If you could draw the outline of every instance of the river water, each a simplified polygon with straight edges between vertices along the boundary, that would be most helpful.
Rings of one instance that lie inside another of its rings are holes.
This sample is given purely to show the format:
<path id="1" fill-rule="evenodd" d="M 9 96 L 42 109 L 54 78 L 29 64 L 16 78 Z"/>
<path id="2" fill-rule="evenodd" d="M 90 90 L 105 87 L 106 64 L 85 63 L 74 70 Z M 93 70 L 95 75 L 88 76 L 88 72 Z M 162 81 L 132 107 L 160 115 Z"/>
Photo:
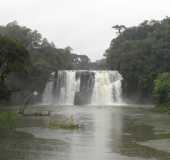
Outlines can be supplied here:
<path id="1" fill-rule="evenodd" d="M 50 117 L 33 117 L 29 116 L 21 118 L 22 122 L 18 125 L 15 133 L 11 135 L 9 134 L 0 133 L 0 160 L 169 160 L 170 158 L 170 116 L 158 114 L 150 111 L 150 106 L 57 106 L 49 106 L 37 107 L 35 106 L 30 109 L 38 108 L 42 110 L 50 110 L 52 114 Z M 62 119 L 64 117 L 71 117 L 80 125 L 80 128 L 72 130 L 66 129 L 49 129 L 47 126 L 49 119 L 54 118 Z"/>

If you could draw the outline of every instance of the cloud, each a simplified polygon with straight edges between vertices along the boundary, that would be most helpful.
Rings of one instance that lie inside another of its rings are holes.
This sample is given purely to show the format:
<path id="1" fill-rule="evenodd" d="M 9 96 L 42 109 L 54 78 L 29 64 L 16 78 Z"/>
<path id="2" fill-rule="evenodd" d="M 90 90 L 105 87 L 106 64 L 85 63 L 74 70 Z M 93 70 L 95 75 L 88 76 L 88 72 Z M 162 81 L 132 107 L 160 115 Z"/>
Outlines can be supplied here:
<path id="1" fill-rule="evenodd" d="M 21 25 L 25 25 L 32 28 L 32 29 L 36 29 L 51 41 L 54 41 L 57 47 L 61 47 L 70 46 L 79 54 L 86 54 L 94 60 L 101 58 L 105 49 L 107 49 L 111 41 L 115 35 L 113 30 L 111 29 L 112 25 L 119 24 L 124 24 L 127 26 L 137 25 L 146 19 L 160 19 L 166 16 L 170 15 L 169 7 L 170 3 L 168 0 L 141 0 L 143 1 L 135 0 L 11 0 L 6 0 L 1 2 L 0 9 L 0 14 L 1 24 L 5 24 L 16 19 Z"/>

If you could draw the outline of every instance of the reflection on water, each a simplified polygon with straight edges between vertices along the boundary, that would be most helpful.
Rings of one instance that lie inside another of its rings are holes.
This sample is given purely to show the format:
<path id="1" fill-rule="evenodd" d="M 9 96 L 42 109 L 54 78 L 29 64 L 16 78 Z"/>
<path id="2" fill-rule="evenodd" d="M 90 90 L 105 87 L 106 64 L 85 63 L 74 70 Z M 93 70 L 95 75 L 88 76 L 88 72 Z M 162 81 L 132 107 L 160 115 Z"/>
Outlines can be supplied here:
<path id="1" fill-rule="evenodd" d="M 58 107 L 47 108 L 53 110 L 52 118 L 60 118 L 63 116 L 73 116 L 77 122 L 81 125 L 81 129 L 75 130 L 47 129 L 48 117 L 26 117 L 22 119 L 22 123 L 17 130 L 18 132 L 12 135 L 0 134 L 0 159 L 6 160 L 7 159 L 17 160 L 21 159 L 26 160 L 57 160 L 55 159 L 64 160 L 170 160 L 170 154 L 164 151 L 160 151 L 146 146 L 140 145 L 140 142 L 146 142 L 150 140 L 165 138 L 170 138 L 170 126 L 165 122 L 170 121 L 170 118 L 152 113 L 147 108 L 121 107 L 110 107 L 85 106 L 81 107 L 75 106 L 74 107 L 68 106 L 56 108 Z M 159 119 L 159 125 L 156 123 Z"/>

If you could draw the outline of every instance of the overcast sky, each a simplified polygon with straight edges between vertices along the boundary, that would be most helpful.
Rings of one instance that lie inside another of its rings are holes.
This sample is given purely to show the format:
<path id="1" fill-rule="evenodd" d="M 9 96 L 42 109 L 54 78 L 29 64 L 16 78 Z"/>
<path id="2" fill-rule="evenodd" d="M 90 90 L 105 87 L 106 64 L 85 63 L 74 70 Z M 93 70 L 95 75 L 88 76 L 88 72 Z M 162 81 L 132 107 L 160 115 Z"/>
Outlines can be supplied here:
<path id="1" fill-rule="evenodd" d="M 160 20 L 166 16 L 170 16 L 170 0 L 2 0 L 0 3 L 0 21 L 2 26 L 13 20 L 17 20 L 19 24 L 27 26 L 33 29 L 37 29 L 40 33 L 50 41 L 53 41 L 57 47 L 62 47 L 71 46 L 76 54 L 85 54 L 89 56 L 92 60 L 100 59 L 105 51 L 109 46 L 110 42 L 115 35 L 114 31 L 111 27 L 116 24 L 123 24 L 127 26 L 131 26 L 136 25 L 147 19 L 155 19 Z"/>

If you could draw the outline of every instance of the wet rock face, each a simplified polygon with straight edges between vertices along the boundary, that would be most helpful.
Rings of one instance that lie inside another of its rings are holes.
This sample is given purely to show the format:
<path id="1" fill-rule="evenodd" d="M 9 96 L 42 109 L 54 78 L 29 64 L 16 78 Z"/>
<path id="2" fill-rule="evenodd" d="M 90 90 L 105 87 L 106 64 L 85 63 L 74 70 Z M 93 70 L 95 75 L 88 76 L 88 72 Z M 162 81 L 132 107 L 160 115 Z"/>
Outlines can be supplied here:
<path id="1" fill-rule="evenodd" d="M 80 79 L 80 87 L 79 92 L 76 92 L 75 99 L 75 105 L 82 105 L 89 104 L 91 102 L 92 92 L 93 94 L 93 89 L 95 81 L 95 74 L 92 72 L 88 72 L 89 71 L 85 72 L 77 72 L 76 77 L 78 79 Z"/>

